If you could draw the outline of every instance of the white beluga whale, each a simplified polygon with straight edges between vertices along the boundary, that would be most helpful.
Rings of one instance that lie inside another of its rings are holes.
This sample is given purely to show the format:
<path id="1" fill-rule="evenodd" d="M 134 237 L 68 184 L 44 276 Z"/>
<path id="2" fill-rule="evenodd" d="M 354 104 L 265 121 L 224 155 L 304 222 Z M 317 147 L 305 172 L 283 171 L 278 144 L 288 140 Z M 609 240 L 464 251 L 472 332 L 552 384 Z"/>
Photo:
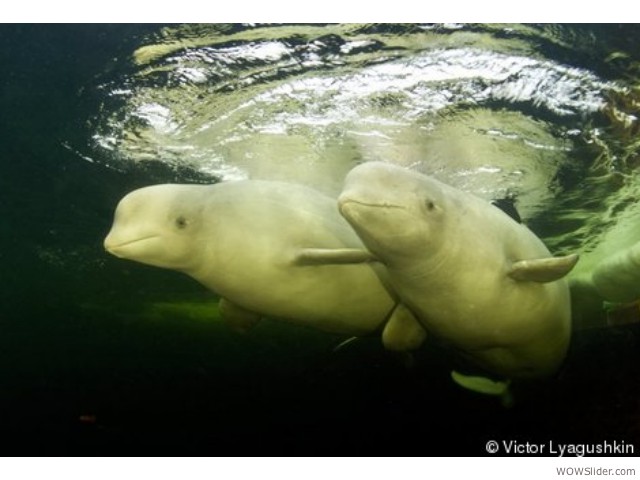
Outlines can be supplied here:
<path id="1" fill-rule="evenodd" d="M 247 330 L 263 316 L 307 326 L 328 332 L 357 336 L 370 335 L 381 330 L 384 345 L 391 350 L 403 351 L 416 349 L 425 338 L 424 330 L 404 307 L 396 308 L 395 301 L 380 281 L 376 266 L 360 240 L 337 210 L 335 200 L 305 186 L 273 181 L 246 180 L 212 185 L 156 185 L 134 191 L 125 196 L 117 206 L 113 226 L 104 243 L 106 250 L 115 256 L 185 273 L 220 295 L 220 315 L 238 330 Z"/>
<path id="2" fill-rule="evenodd" d="M 408 310 L 413 313 L 431 336 L 454 349 L 483 369 L 488 375 L 504 379 L 533 378 L 552 375 L 563 362 L 568 348 L 571 330 L 569 289 L 563 278 L 577 262 L 578 256 L 552 257 L 545 245 L 528 229 L 485 200 L 451 187 L 425 175 L 386 163 L 370 162 L 357 166 L 347 176 L 339 202 L 340 212 L 354 228 L 369 251 L 386 266 L 388 284 Z M 486 393 L 504 393 L 503 387 L 481 377 L 466 377 L 455 372 L 453 380 L 465 387 Z"/>
<path id="3" fill-rule="evenodd" d="M 589 254 L 585 255 L 590 262 L 587 269 L 583 269 L 580 273 L 570 280 L 573 308 L 574 326 L 579 329 L 608 327 L 630 323 L 637 323 L 640 319 L 640 241 L 632 245 L 617 251 L 613 251 L 603 257 L 596 251 L 595 258 L 589 258 Z"/>
<path id="4" fill-rule="evenodd" d="M 580 238 L 584 244 L 580 262 L 571 273 L 569 278 L 572 296 L 574 328 L 599 328 L 640 321 L 640 311 L 638 307 L 640 299 L 640 205 L 636 200 L 640 191 L 640 184 L 636 177 L 629 177 L 626 184 L 613 193 L 609 198 L 603 199 L 604 213 L 599 216 L 591 216 L 583 221 L 583 227 L 578 230 L 575 236 Z M 566 239 L 559 236 L 560 243 L 576 243 L 575 239 L 567 235 Z"/>
<path id="5" fill-rule="evenodd" d="M 639 242 L 604 259 L 597 265 L 592 274 L 592 281 L 599 295 L 607 301 L 621 303 L 628 303 L 640 299 L 640 242 Z"/>

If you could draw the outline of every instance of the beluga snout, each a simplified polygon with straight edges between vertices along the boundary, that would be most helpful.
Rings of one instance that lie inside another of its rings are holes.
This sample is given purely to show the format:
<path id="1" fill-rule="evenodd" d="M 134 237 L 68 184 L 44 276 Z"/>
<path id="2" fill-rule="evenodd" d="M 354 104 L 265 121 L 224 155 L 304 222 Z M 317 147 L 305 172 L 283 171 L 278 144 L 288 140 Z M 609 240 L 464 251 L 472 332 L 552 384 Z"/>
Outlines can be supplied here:
<path id="1" fill-rule="evenodd" d="M 373 254 L 395 252 L 402 258 L 402 253 L 418 248 L 430 239 L 440 227 L 446 202 L 442 197 L 439 182 L 435 181 L 425 185 L 424 176 L 410 170 L 382 162 L 367 162 L 354 168 L 346 177 L 343 190 L 338 200 L 339 211 L 355 230 L 368 248 Z M 387 262 L 379 257 L 382 262 Z"/>

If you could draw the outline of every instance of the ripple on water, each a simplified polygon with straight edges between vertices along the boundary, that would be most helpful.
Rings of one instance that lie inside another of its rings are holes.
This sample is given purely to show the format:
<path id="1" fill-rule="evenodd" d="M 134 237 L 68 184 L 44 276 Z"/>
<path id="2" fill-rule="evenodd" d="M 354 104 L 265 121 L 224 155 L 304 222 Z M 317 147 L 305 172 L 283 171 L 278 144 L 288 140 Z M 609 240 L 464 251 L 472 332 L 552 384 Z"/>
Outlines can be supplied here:
<path id="1" fill-rule="evenodd" d="M 151 161 L 190 168 L 221 179 L 261 178 L 300 181 L 335 195 L 340 188 L 344 174 L 356 163 L 369 160 L 383 160 L 412 166 L 486 198 L 516 197 L 523 219 L 532 218 L 547 210 L 581 180 L 563 181 L 568 171 L 583 178 L 591 161 L 576 145 L 596 135 L 597 116 L 606 108 L 610 92 L 622 90 L 620 84 L 600 78 L 595 72 L 548 58 L 535 46 L 539 43 L 554 44 L 549 32 L 531 27 L 433 26 L 332 25 L 328 26 L 245 26 L 232 29 L 193 27 L 186 34 L 166 33 L 161 42 L 139 48 L 134 55 L 137 66 L 131 75 L 110 81 L 107 98 L 120 100 L 98 117 L 94 141 L 109 159 L 127 165 Z M 558 40 L 554 45 L 566 48 L 566 40 Z M 568 231 L 576 223 L 567 221 Z"/>

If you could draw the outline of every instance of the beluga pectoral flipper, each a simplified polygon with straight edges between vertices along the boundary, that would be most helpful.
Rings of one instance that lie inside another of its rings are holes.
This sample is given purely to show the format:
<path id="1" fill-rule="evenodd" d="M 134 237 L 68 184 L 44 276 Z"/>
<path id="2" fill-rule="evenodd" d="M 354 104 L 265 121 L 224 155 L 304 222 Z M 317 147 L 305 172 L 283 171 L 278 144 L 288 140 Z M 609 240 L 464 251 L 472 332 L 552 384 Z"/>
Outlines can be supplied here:
<path id="1" fill-rule="evenodd" d="M 573 268 L 579 259 L 578 254 L 573 254 L 568 256 L 558 257 L 550 257 L 538 259 L 524 260 L 518 261 L 513 264 L 508 274 L 512 279 L 523 281 L 530 281 L 543 283 L 556 281 L 567 275 Z"/>

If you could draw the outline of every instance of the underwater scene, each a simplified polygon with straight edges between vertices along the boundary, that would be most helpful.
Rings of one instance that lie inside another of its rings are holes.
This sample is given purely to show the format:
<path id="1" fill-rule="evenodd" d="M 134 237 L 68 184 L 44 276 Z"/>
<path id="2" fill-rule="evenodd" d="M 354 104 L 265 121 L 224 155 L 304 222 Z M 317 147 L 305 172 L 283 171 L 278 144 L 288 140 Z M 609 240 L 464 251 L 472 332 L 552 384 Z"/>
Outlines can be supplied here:
<path id="1" fill-rule="evenodd" d="M 640 451 L 640 122 L 640 26 L 632 24 L 346 24 L 34 25 L 0 25 L 2 159 L 0 163 L 0 425 L 5 455 L 93 455 L 322 456 L 414 456 L 557 455 L 566 446 L 565 454 L 637 455 Z"/>

